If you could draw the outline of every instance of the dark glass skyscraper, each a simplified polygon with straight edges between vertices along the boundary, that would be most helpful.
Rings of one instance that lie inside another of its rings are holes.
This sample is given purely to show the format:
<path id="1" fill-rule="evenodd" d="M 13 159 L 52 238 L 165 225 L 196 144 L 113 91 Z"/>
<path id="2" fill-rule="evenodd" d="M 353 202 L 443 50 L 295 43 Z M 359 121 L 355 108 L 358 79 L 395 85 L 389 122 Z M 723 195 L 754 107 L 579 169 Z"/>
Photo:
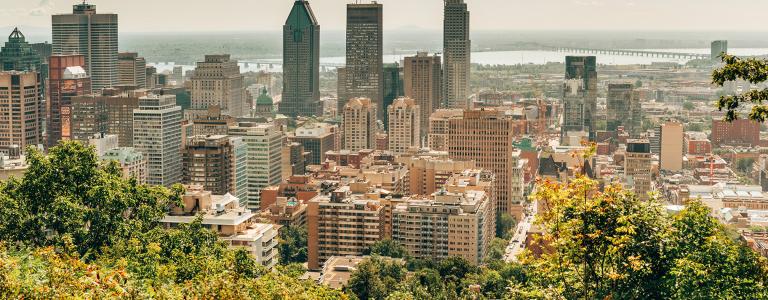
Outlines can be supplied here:
<path id="1" fill-rule="evenodd" d="M 469 35 L 470 29 L 470 14 L 467 8 L 467 4 L 462 0 L 445 0 L 444 15 L 444 58 L 443 79 L 444 87 L 445 107 L 456 108 L 469 108 L 469 91 L 471 48 L 471 43 Z"/>
<path id="2" fill-rule="evenodd" d="M 569 131 L 587 131 L 592 139 L 596 130 L 595 125 L 595 120 L 597 96 L 597 69 L 595 56 L 566 56 L 566 69 L 563 102 L 564 100 L 564 123 L 562 127 L 563 137 Z"/>
<path id="3" fill-rule="evenodd" d="M 44 60 L 33 48 L 26 40 L 24 35 L 16 27 L 9 37 L 7 41 L 0 51 L 0 71 L 29 71 L 42 72 L 42 64 Z"/>
<path id="4" fill-rule="evenodd" d="M 396 63 L 392 63 L 390 64 L 385 64 L 383 68 L 384 72 L 383 77 L 384 84 L 383 105 L 383 109 L 385 110 L 399 97 L 404 96 L 403 78 L 402 75 L 403 68 Z M 383 114 L 383 122 L 385 127 L 388 131 L 388 114 Z"/>
<path id="5" fill-rule="evenodd" d="M 52 16 L 52 36 L 53 54 L 66 55 L 79 54 L 85 56 L 87 73 L 92 78 L 93 90 L 99 90 L 117 85 L 118 79 L 118 16 L 114 14 L 97 14 L 95 5 L 83 3 L 74 5 L 72 14 L 61 14 Z"/>
<path id="6" fill-rule="evenodd" d="M 280 113 L 294 117 L 299 116 L 322 116 L 322 106 L 320 102 L 319 81 L 319 60 L 320 27 L 308 2 L 304 0 L 296 0 L 284 26 L 283 39 L 283 94 L 279 109 Z"/>
<path id="7" fill-rule="evenodd" d="M 343 111 L 344 105 L 352 98 L 361 97 L 371 99 L 376 105 L 379 119 L 382 119 L 383 105 L 383 24 L 383 5 L 375 2 L 366 4 L 347 4 L 346 50 L 346 61 L 344 95 L 339 95 L 338 104 L 339 112 Z"/>

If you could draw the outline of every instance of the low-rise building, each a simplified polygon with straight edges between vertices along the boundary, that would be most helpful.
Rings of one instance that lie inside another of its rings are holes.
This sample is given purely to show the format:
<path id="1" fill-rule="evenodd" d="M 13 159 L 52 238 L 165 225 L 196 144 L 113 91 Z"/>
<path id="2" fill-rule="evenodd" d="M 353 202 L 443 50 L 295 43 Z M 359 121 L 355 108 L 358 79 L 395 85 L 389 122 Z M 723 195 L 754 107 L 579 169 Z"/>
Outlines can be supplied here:
<path id="1" fill-rule="evenodd" d="M 118 147 L 106 151 L 101 157 L 101 161 L 116 161 L 120 166 L 123 172 L 123 178 L 135 178 L 138 184 L 147 184 L 147 174 L 148 170 L 147 159 L 142 153 L 131 147 Z"/>

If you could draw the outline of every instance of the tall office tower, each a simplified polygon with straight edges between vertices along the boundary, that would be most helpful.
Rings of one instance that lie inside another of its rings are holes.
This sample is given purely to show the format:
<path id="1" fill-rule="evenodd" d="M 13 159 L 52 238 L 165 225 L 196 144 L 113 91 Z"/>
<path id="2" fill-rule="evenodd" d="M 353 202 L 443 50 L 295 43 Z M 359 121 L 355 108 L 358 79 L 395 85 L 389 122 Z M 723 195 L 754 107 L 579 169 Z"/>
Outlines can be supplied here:
<path id="1" fill-rule="evenodd" d="M 0 51 L 0 71 L 27 71 L 42 72 L 42 65 L 45 60 L 26 40 L 24 35 L 16 27 L 9 37 L 7 41 Z M 42 77 L 41 83 L 45 80 Z"/>
<path id="2" fill-rule="evenodd" d="M 146 76 L 145 74 L 147 88 L 150 89 L 156 88 L 158 85 L 158 78 L 157 70 L 155 67 L 151 66 L 147 66 L 146 69 Z"/>
<path id="3" fill-rule="evenodd" d="M 271 124 L 266 124 L 243 122 L 229 128 L 229 136 L 241 137 L 247 146 L 247 194 L 243 201 L 249 209 L 260 209 L 260 194 L 262 189 L 269 186 L 279 184 L 282 179 L 282 148 L 284 135 L 279 128 Z"/>
<path id="4" fill-rule="evenodd" d="M 346 61 L 344 95 L 339 95 L 338 106 L 340 111 L 353 98 L 368 98 L 375 104 L 378 119 L 383 118 L 384 111 L 383 100 L 383 5 L 375 2 L 364 4 L 347 4 L 346 50 Z"/>
<path id="5" fill-rule="evenodd" d="M 0 147 L 19 146 L 22 150 L 28 146 L 35 146 L 43 143 L 42 130 L 44 115 L 44 108 L 40 94 L 40 85 L 38 72 L 24 71 L 5 71 L 0 73 L 0 109 L 0 123 L 5 125 L 0 126 Z"/>
<path id="6" fill-rule="evenodd" d="M 325 162 L 326 152 L 336 150 L 335 146 L 336 134 L 333 130 L 337 129 L 336 125 L 332 125 L 323 123 L 308 124 L 296 129 L 294 136 L 289 137 L 289 141 L 298 143 L 302 145 L 304 150 L 310 152 L 307 164 L 310 165 L 319 165 Z"/>
<path id="7" fill-rule="evenodd" d="M 205 190 L 217 195 L 224 195 L 228 193 L 239 197 L 247 197 L 247 146 L 243 141 L 242 137 L 232 137 L 225 135 L 211 135 L 207 136 L 198 135 L 189 138 L 182 150 L 182 156 L 183 184 L 200 185 Z"/>
<path id="8" fill-rule="evenodd" d="M 631 134 L 631 136 L 638 136 L 642 130 L 642 113 L 639 95 L 634 89 L 632 84 L 608 84 L 607 107 L 607 131 L 616 131 L 619 126 L 623 126 L 625 131 Z"/>
<path id="9" fill-rule="evenodd" d="M 293 117 L 302 116 L 323 116 L 322 105 L 320 101 L 319 81 L 320 39 L 320 27 L 307 0 L 296 0 L 283 28 L 283 87 L 282 100 L 279 107 L 280 113 Z"/>
<path id="10" fill-rule="evenodd" d="M 427 143 L 429 148 L 436 151 L 448 151 L 448 139 L 450 132 L 450 120 L 456 118 L 463 118 L 464 111 L 460 109 L 439 109 L 430 115 L 429 122 L 428 141 Z"/>
<path id="11" fill-rule="evenodd" d="M 388 133 L 388 149 L 395 154 L 401 154 L 405 153 L 411 148 L 418 148 L 421 146 L 420 141 L 420 119 L 421 115 L 420 111 L 420 107 L 413 99 L 407 98 L 398 98 L 388 109 L 389 130 Z"/>
<path id="12" fill-rule="evenodd" d="M 650 143 L 646 140 L 640 140 L 636 139 L 627 141 L 627 146 L 624 165 L 625 173 L 625 183 L 628 187 L 632 187 L 638 198 L 645 200 L 649 198 L 647 193 L 652 190 L 651 176 L 652 160 L 652 154 L 650 150 Z"/>
<path id="13" fill-rule="evenodd" d="M 183 68 L 182 66 L 174 66 L 173 69 L 171 79 L 175 84 L 175 86 L 183 86 L 185 78 Z"/>
<path id="14" fill-rule="evenodd" d="M 130 87 L 138 89 L 141 88 L 147 88 L 146 67 L 146 61 L 143 57 L 139 57 L 137 53 L 130 52 L 118 53 L 118 85 L 126 87 Z"/>
<path id="15" fill-rule="evenodd" d="M 442 100 L 442 72 L 441 59 L 438 55 L 430 56 L 424 52 L 419 52 L 415 57 L 404 57 L 404 88 L 405 96 L 415 100 L 420 109 L 420 124 L 422 124 L 420 134 L 420 140 L 427 136 L 429 119 L 432 113 L 438 109 Z"/>
<path id="16" fill-rule="evenodd" d="M 72 14 L 61 14 L 52 16 L 52 36 L 53 54 L 79 54 L 85 56 L 87 74 L 92 78 L 93 89 L 98 91 L 104 88 L 111 87 L 118 83 L 118 14 L 97 14 L 95 5 L 83 3 L 74 5 Z"/>
<path id="17" fill-rule="evenodd" d="M 230 55 L 205 55 L 205 62 L 198 62 L 194 75 L 191 79 L 192 83 L 191 97 L 192 109 L 206 110 L 210 106 L 220 106 L 222 114 L 234 117 L 241 117 L 247 115 L 249 111 L 246 105 L 245 92 L 243 82 L 244 78 L 236 61 L 230 59 Z"/>
<path id="18" fill-rule="evenodd" d="M 684 136 L 684 128 L 682 124 L 675 122 L 667 122 L 661 125 L 660 146 L 660 160 L 659 162 L 660 170 L 675 172 L 682 170 L 683 166 Z"/>
<path id="19" fill-rule="evenodd" d="M 85 71 L 85 59 L 83 55 L 52 55 L 49 60 L 49 75 L 46 107 L 47 105 L 47 147 L 53 147 L 61 140 L 68 140 L 72 139 L 72 98 L 89 94 L 91 94 L 91 79 Z"/>
<path id="20" fill-rule="evenodd" d="M 718 62 L 721 60 L 720 57 L 722 53 L 727 53 L 728 51 L 728 41 L 726 40 L 716 40 L 718 41 L 713 41 L 711 44 L 711 59 L 716 62 Z"/>
<path id="21" fill-rule="evenodd" d="M 351 193 L 349 186 L 337 189 L 329 195 L 319 195 L 309 200 L 306 212 L 307 216 L 307 227 L 308 239 L 307 243 L 308 257 L 308 270 L 318 270 L 326 260 L 333 256 L 342 255 L 362 255 L 364 251 L 383 237 L 383 231 L 385 220 L 385 210 L 380 201 L 367 199 L 360 195 Z"/>
<path id="22" fill-rule="evenodd" d="M 376 104 L 369 99 L 365 98 L 353 98 L 344 106 L 342 114 L 343 149 L 354 151 L 366 149 L 375 149 L 376 145 L 376 119 L 377 113 Z"/>
<path id="23" fill-rule="evenodd" d="M 148 170 L 147 183 L 153 185 L 171 186 L 182 181 L 182 162 L 180 150 L 182 145 L 181 134 L 182 108 L 176 105 L 175 95 L 150 95 L 139 98 L 139 107 L 133 111 L 134 125 L 133 144 L 136 149 L 148 158 Z"/>
<path id="24" fill-rule="evenodd" d="M 384 83 L 383 102 L 383 108 L 386 112 L 388 108 L 394 101 L 394 100 L 405 95 L 403 88 L 403 75 L 402 77 L 403 68 L 397 63 L 393 63 L 389 64 L 383 64 L 383 71 L 384 72 L 383 79 Z M 386 130 L 388 130 L 388 117 L 385 113 L 383 121 Z"/>
<path id="25" fill-rule="evenodd" d="M 572 131 L 581 125 L 581 131 L 585 131 L 589 133 L 590 139 L 594 138 L 595 129 L 595 118 L 597 107 L 597 79 L 596 56 L 566 56 L 566 67 L 564 97 L 565 121 L 562 129 L 564 133 Z M 581 111 L 580 120 L 577 118 L 577 111 Z"/>
<path id="26" fill-rule="evenodd" d="M 443 69 L 443 76 L 445 107 L 452 108 L 470 108 L 469 97 L 469 90 L 471 55 L 470 26 L 470 14 L 467 8 L 467 4 L 462 0 L 445 0 L 444 15 L 444 29 L 443 36 L 444 48 L 443 52 L 445 65 Z"/>
<path id="27" fill-rule="evenodd" d="M 451 158 L 455 160 L 475 161 L 478 167 L 496 172 L 497 192 L 497 200 L 496 211 L 518 216 L 522 213 L 523 191 L 523 176 L 522 171 L 523 163 L 520 159 L 521 150 L 516 150 L 513 143 L 516 139 L 515 132 L 518 132 L 519 121 L 507 116 L 501 111 L 485 109 L 465 111 L 462 118 L 453 118 L 449 120 L 448 151 Z"/>
<path id="28" fill-rule="evenodd" d="M 141 90 L 125 92 L 117 94 L 113 94 L 114 90 L 105 89 L 105 95 L 89 95 L 74 97 L 71 99 L 72 107 L 71 127 L 72 131 L 72 139 L 83 142 L 87 142 L 90 137 L 99 134 L 109 134 L 118 136 L 118 146 L 123 147 L 133 147 L 133 136 L 134 132 L 133 111 L 139 107 L 139 98 L 147 95 L 146 91 Z"/>

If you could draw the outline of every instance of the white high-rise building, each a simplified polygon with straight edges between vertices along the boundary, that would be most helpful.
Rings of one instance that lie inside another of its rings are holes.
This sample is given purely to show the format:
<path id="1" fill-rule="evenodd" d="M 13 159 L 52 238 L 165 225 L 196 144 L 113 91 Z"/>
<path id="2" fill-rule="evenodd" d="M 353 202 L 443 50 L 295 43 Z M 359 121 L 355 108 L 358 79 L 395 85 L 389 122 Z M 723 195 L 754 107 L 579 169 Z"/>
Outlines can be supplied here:
<path id="1" fill-rule="evenodd" d="M 284 137 L 283 132 L 279 128 L 272 124 L 242 122 L 229 128 L 229 135 L 233 136 L 242 137 L 243 142 L 247 145 L 247 198 L 246 202 L 249 209 L 260 209 L 260 193 L 262 189 L 268 186 L 280 184 L 282 177 L 282 148 Z"/>
<path id="2" fill-rule="evenodd" d="M 389 123 L 388 142 L 389 150 L 395 154 L 401 154 L 405 153 L 412 147 L 420 148 L 420 117 L 420 106 L 416 104 L 415 100 L 403 97 L 395 100 L 393 104 L 388 107 L 388 119 Z"/>
<path id="3" fill-rule="evenodd" d="M 182 163 L 180 150 L 182 142 L 181 126 L 182 116 L 182 108 L 176 105 L 176 97 L 172 95 L 151 95 L 139 98 L 139 108 L 134 110 L 134 117 L 133 146 L 140 152 L 144 154 L 148 161 L 148 168 L 147 184 L 170 186 L 176 183 L 180 183 L 182 178 Z"/>
<path id="4" fill-rule="evenodd" d="M 471 52 L 470 29 L 470 14 L 467 8 L 467 4 L 462 0 L 446 0 L 444 10 L 444 30 L 443 34 L 444 50 L 444 62 L 443 75 L 445 106 L 451 108 L 470 108 L 469 99 L 470 62 Z"/>

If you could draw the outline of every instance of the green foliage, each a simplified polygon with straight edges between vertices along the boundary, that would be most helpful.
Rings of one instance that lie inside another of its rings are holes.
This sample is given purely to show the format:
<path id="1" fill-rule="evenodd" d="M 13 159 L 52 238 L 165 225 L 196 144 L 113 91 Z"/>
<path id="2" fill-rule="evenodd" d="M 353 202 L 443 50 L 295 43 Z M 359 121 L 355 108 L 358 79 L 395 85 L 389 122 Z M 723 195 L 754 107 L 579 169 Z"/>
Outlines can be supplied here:
<path id="1" fill-rule="evenodd" d="M 103 165 L 98 161 L 92 149 L 75 142 L 65 142 L 50 150 L 48 157 L 30 148 L 28 155 L 29 169 L 23 178 L 10 180 L 0 185 L 0 299 L 110 299 L 114 298 L 151 299 L 347 299 L 345 293 L 299 279 L 301 267 L 292 266 L 270 271 L 260 265 L 245 249 L 229 249 L 214 232 L 205 228 L 200 219 L 168 230 L 158 225 L 171 203 L 178 204 L 182 188 L 171 189 L 137 184 L 134 180 L 125 180 L 115 164 Z"/>
<path id="2" fill-rule="evenodd" d="M 394 241 L 390 239 L 383 239 L 373 244 L 365 251 L 364 255 L 376 255 L 394 258 L 407 258 L 408 254 L 407 249 L 399 243 Z"/>
<path id="3" fill-rule="evenodd" d="M 695 109 L 695 104 L 689 101 L 685 101 L 682 106 L 684 110 L 691 111 Z"/>
<path id="4" fill-rule="evenodd" d="M 279 234 L 279 243 L 278 250 L 280 257 L 280 261 L 282 264 L 301 263 L 307 262 L 307 239 L 308 237 L 306 228 L 293 226 L 287 226 L 280 229 Z"/>
<path id="5" fill-rule="evenodd" d="M 755 158 L 741 158 L 736 161 L 736 169 L 743 174 L 749 174 L 752 169 L 755 162 Z"/>
<path id="6" fill-rule="evenodd" d="M 719 86 L 723 86 L 726 82 L 738 80 L 744 80 L 754 84 L 759 84 L 765 82 L 768 78 L 768 63 L 763 59 L 753 58 L 743 59 L 731 55 L 723 54 L 722 61 L 726 64 L 713 72 L 713 83 Z M 739 110 L 744 107 L 753 104 L 750 112 L 748 116 L 749 119 L 762 123 L 768 118 L 768 106 L 762 103 L 768 99 L 768 89 L 761 90 L 751 90 L 738 95 L 724 95 L 720 97 L 716 104 L 718 109 L 721 111 L 725 110 L 725 120 L 732 121 L 739 118 Z"/>
<path id="7" fill-rule="evenodd" d="M 507 240 L 511 239 L 514 233 L 511 231 L 516 227 L 516 222 L 514 218 L 510 215 L 502 212 L 497 212 L 496 217 L 496 237 Z"/>
<path id="8" fill-rule="evenodd" d="M 359 298 L 357 299 L 383 299 L 396 290 L 397 285 L 405 279 L 407 271 L 401 261 L 385 258 L 378 256 L 373 256 L 358 264 L 357 269 L 352 275 L 345 289 Z"/>

